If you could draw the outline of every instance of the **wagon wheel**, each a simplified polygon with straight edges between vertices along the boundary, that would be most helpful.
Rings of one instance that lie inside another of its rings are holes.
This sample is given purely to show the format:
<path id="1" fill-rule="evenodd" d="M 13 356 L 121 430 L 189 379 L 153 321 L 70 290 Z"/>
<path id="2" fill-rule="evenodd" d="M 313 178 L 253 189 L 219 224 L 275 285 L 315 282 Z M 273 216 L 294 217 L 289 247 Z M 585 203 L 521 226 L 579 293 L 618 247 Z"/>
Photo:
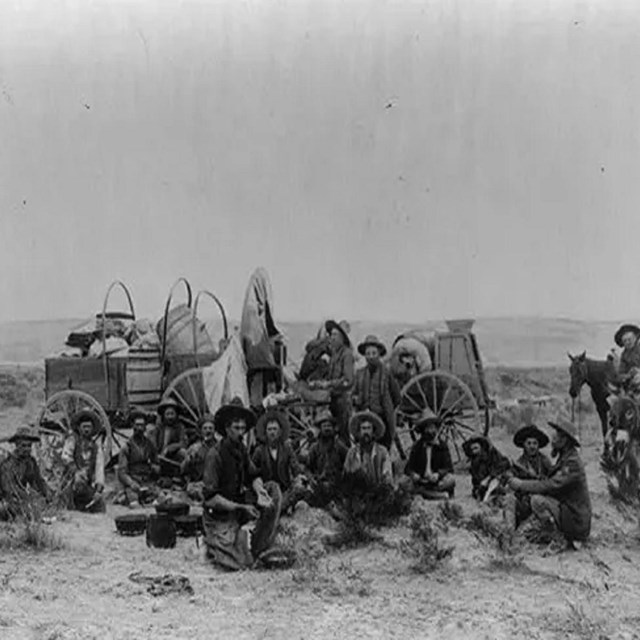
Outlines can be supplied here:
<path id="1" fill-rule="evenodd" d="M 199 419 L 210 412 L 207 402 L 204 387 L 203 370 L 200 368 L 193 368 L 185 371 L 176 377 L 167 388 L 163 395 L 163 400 L 171 398 L 179 404 L 181 411 L 181 418 L 184 423 L 191 426 L 196 427 Z"/>
<path id="2" fill-rule="evenodd" d="M 406 453 L 417 437 L 413 426 L 425 409 L 430 409 L 437 418 L 441 440 L 447 442 L 455 454 L 458 461 L 462 460 L 462 443 L 472 436 L 483 435 L 484 429 L 484 422 L 471 389 L 459 378 L 447 371 L 437 370 L 420 374 L 411 379 L 401 390 L 401 400 L 396 410 L 396 432 Z"/>
<path id="3" fill-rule="evenodd" d="M 301 402 L 294 402 L 296 403 L 285 404 L 278 407 L 287 416 L 290 426 L 290 439 L 296 455 L 303 456 L 307 456 L 310 448 L 317 438 L 317 429 L 314 425 L 314 421 L 315 413 L 320 406 L 313 403 Z"/>
<path id="4" fill-rule="evenodd" d="M 49 398 L 41 411 L 37 421 L 40 437 L 40 441 L 36 448 L 36 455 L 41 470 L 45 479 L 54 490 L 60 490 L 64 467 L 61 456 L 64 443 L 68 436 L 73 433 L 71 422 L 73 415 L 84 409 L 88 409 L 95 413 L 100 423 L 100 427 L 95 439 L 101 438 L 104 443 L 105 451 L 109 451 L 111 440 L 111 427 L 108 416 L 100 404 L 89 394 L 76 390 L 65 390 L 54 394 Z"/>

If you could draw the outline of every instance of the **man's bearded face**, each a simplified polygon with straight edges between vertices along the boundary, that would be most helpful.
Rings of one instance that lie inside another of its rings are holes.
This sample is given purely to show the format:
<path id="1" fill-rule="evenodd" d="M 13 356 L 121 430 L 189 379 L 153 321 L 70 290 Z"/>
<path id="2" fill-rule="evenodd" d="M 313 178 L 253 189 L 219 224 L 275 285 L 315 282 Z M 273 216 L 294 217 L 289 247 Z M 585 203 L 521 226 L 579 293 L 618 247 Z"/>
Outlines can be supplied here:
<path id="1" fill-rule="evenodd" d="M 81 436 L 86 439 L 90 439 L 93 434 L 93 423 L 90 421 L 86 421 L 81 423 L 79 427 L 79 431 Z"/>
<path id="2" fill-rule="evenodd" d="M 328 440 L 334 438 L 334 426 L 332 422 L 327 420 L 320 424 L 320 435 L 322 439 Z"/>
<path id="3" fill-rule="evenodd" d="M 144 418 L 136 418 L 133 425 L 133 436 L 139 438 L 144 436 L 146 428 L 146 424 Z"/>
<path id="4" fill-rule="evenodd" d="M 379 364 L 380 360 L 380 353 L 378 347 L 370 345 L 366 347 L 364 355 L 368 365 L 371 367 L 375 367 Z"/>
<path id="5" fill-rule="evenodd" d="M 241 442 L 246 430 L 246 421 L 243 419 L 233 419 L 229 424 L 226 431 L 228 436 L 231 441 L 237 443 Z"/>
<path id="6" fill-rule="evenodd" d="M 16 455 L 22 458 L 27 457 L 31 455 L 31 445 L 32 445 L 31 441 L 25 439 L 21 439 L 16 442 L 15 447 Z"/>
<path id="7" fill-rule="evenodd" d="M 479 442 L 475 442 L 470 445 L 470 452 L 472 457 L 475 458 L 479 457 L 482 453 L 482 447 Z"/>
<path id="8" fill-rule="evenodd" d="M 359 439 L 361 444 L 370 444 L 373 440 L 373 426 L 371 422 L 362 422 L 360 428 L 360 432 Z"/>
<path id="9" fill-rule="evenodd" d="M 277 443 L 280 437 L 281 433 L 281 429 L 280 425 L 277 420 L 272 420 L 267 423 L 265 431 L 268 444 L 273 445 Z"/>
<path id="10" fill-rule="evenodd" d="M 211 441 L 214 437 L 215 431 L 215 427 L 213 423 L 209 422 L 205 422 L 202 426 L 202 436 L 204 441 Z"/>
<path id="11" fill-rule="evenodd" d="M 532 457 L 538 453 L 539 449 L 539 443 L 537 438 L 530 437 L 530 438 L 525 439 L 523 447 L 525 454 Z"/>

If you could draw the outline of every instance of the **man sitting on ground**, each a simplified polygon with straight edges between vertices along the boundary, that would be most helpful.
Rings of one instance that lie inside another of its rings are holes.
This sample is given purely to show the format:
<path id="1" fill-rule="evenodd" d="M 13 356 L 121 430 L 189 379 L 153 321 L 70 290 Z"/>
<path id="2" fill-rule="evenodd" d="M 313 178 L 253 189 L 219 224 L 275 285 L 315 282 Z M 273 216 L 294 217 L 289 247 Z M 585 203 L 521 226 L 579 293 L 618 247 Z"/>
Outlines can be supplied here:
<path id="1" fill-rule="evenodd" d="M 203 493 L 203 486 L 204 465 L 207 453 L 210 449 L 216 445 L 214 417 L 210 414 L 206 414 L 198 421 L 198 430 L 201 438 L 192 443 L 187 450 L 185 459 L 183 461 L 180 468 L 182 475 L 186 477 L 187 481 L 187 494 L 190 499 L 202 502 L 204 498 Z"/>
<path id="2" fill-rule="evenodd" d="M 38 434 L 28 427 L 20 427 L 8 441 L 14 445 L 14 450 L 0 465 L 0 520 L 12 519 L 20 515 L 30 515 L 31 501 L 35 499 L 40 504 L 44 505 L 50 496 L 50 491 L 45 482 L 35 459 L 31 454 L 32 443 L 40 441 Z"/>
<path id="3" fill-rule="evenodd" d="M 553 466 L 549 458 L 539 450 L 546 447 L 549 442 L 549 437 L 534 424 L 520 428 L 516 433 L 513 440 L 515 446 L 523 449 L 523 453 L 512 466 L 512 474 L 518 478 L 528 480 L 540 480 L 548 477 Z M 505 518 L 510 529 L 514 530 L 532 514 L 530 494 L 519 491 L 507 494 L 505 501 Z"/>
<path id="4" fill-rule="evenodd" d="M 289 439 L 290 425 L 285 415 L 275 410 L 267 410 L 257 422 L 255 430 L 258 444 L 252 458 L 254 464 L 264 483 L 271 482 L 277 483 L 283 495 L 282 500 L 282 513 L 288 512 L 303 497 L 305 490 L 302 484 L 301 470 Z"/>
<path id="5" fill-rule="evenodd" d="M 506 473 L 510 467 L 510 461 L 503 455 L 483 436 L 475 436 L 463 442 L 463 450 L 471 462 L 470 471 L 472 482 L 472 496 L 479 501 L 488 502 L 495 497 L 500 497 L 505 493 L 502 484 Z"/>
<path id="6" fill-rule="evenodd" d="M 102 494 L 105 486 L 104 461 L 104 455 L 101 445 L 94 439 L 97 435 L 100 426 L 98 416 L 91 410 L 85 408 L 72 417 L 73 434 L 65 441 L 61 456 L 71 480 L 71 505 L 77 510 L 97 513 L 104 512 L 106 508 Z"/>
<path id="7" fill-rule="evenodd" d="M 427 499 L 453 498 L 455 487 L 455 481 L 453 465 L 448 445 L 438 439 L 439 420 L 430 410 L 426 410 L 414 426 L 416 433 L 420 434 L 420 438 L 412 447 L 405 469 L 405 474 L 411 479 L 414 491 Z"/>
<path id="8" fill-rule="evenodd" d="M 181 407 L 175 400 L 169 398 L 162 401 L 158 406 L 157 411 L 160 423 L 151 430 L 148 436 L 153 443 L 158 454 L 158 459 L 163 480 L 163 485 L 171 486 L 170 478 L 179 476 L 180 464 L 184 459 L 188 447 L 184 424 L 180 418 Z"/>
<path id="9" fill-rule="evenodd" d="M 223 437 L 219 446 L 210 449 L 205 459 L 204 478 L 204 526 L 208 557 L 217 565 L 230 570 L 236 570 L 251 567 L 256 559 L 272 545 L 280 515 L 282 495 L 275 481 L 264 484 L 250 458 L 243 441 L 246 431 L 255 424 L 255 417 L 252 411 L 244 407 L 241 399 L 235 398 L 230 403 L 221 407 L 215 414 L 216 429 Z M 249 521 L 255 521 L 255 527 L 249 527 Z"/>
<path id="10" fill-rule="evenodd" d="M 318 440 L 311 447 L 307 461 L 307 469 L 309 473 L 312 495 L 308 498 L 312 506 L 324 506 L 333 499 L 337 484 L 341 478 L 348 449 L 337 436 L 335 428 L 335 422 L 330 410 L 322 408 L 315 417 L 315 425 L 319 430 Z"/>
<path id="11" fill-rule="evenodd" d="M 383 436 L 385 427 L 381 418 L 371 411 L 363 411 L 354 414 L 350 420 L 349 427 L 351 434 L 355 440 L 355 444 L 348 451 L 344 466 L 344 474 L 347 479 L 351 476 L 359 476 L 372 485 L 391 485 L 393 481 L 393 475 L 390 457 L 387 449 L 378 442 Z"/>
<path id="12" fill-rule="evenodd" d="M 584 541 L 589 538 L 592 516 L 591 505 L 585 470 L 577 450 L 580 446 L 575 425 L 566 419 L 561 418 L 554 422 L 547 422 L 554 430 L 552 441 L 552 455 L 558 459 L 547 478 L 536 480 L 532 479 L 526 480 L 513 477 L 508 484 L 513 490 L 531 494 L 531 507 L 534 517 L 543 525 L 543 532 L 551 536 L 556 529 L 563 535 L 569 548 L 574 548 L 574 541 Z"/>
<path id="13" fill-rule="evenodd" d="M 159 475 L 160 470 L 156 448 L 152 441 L 147 438 L 146 434 L 147 418 L 146 414 L 140 411 L 133 411 L 130 416 L 130 423 L 133 429 L 133 435 L 120 451 L 117 472 L 117 476 L 122 488 L 122 492 L 113 503 L 120 504 L 128 504 L 131 508 L 150 503 L 158 496 L 158 491 L 154 484 Z"/>

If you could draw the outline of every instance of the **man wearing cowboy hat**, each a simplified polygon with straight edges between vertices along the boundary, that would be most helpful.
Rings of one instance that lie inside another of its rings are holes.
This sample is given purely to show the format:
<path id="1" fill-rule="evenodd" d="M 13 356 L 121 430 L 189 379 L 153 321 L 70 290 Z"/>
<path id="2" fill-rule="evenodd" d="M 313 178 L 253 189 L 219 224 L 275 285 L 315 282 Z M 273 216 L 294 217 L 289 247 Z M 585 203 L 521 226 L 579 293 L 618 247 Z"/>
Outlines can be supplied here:
<path id="1" fill-rule="evenodd" d="M 160 473 L 156 448 L 153 442 L 146 436 L 147 414 L 139 410 L 133 410 L 129 417 L 129 423 L 133 431 L 132 436 L 120 450 L 117 471 L 117 477 L 122 488 L 120 494 L 114 499 L 114 504 L 126 504 L 133 508 L 153 501 L 158 496 L 158 491 L 154 484 Z"/>
<path id="2" fill-rule="evenodd" d="M 585 470 L 577 450 L 579 446 L 576 428 L 568 419 L 560 418 L 555 422 L 547 422 L 554 430 L 552 441 L 552 454 L 558 458 L 548 478 L 537 480 L 525 480 L 513 477 L 508 484 L 513 490 L 531 494 L 531 506 L 533 514 L 542 524 L 546 532 L 557 529 L 563 534 L 569 547 L 573 547 L 573 541 L 585 541 L 590 535 L 592 511 Z"/>
<path id="3" fill-rule="evenodd" d="M 320 409 L 316 415 L 314 423 L 319 432 L 317 441 L 311 446 L 306 464 L 310 477 L 313 496 L 311 500 L 314 506 L 322 506 L 333 498 L 336 486 L 341 477 L 348 450 L 342 441 L 336 436 L 335 421 L 329 409 Z"/>
<path id="4" fill-rule="evenodd" d="M 617 345 L 623 349 L 620 358 L 618 373 L 619 378 L 624 382 L 633 377 L 634 373 L 640 368 L 640 327 L 632 324 L 623 324 L 616 332 L 614 339 Z"/>
<path id="5" fill-rule="evenodd" d="M 198 439 L 188 447 L 185 457 L 181 464 L 180 470 L 182 475 L 187 479 L 187 486 L 186 490 L 189 498 L 200 502 L 204 501 L 203 492 L 204 483 L 203 485 L 204 465 L 206 457 L 209 450 L 216 445 L 215 428 L 214 416 L 206 414 L 199 419 L 197 427 Z"/>
<path id="6" fill-rule="evenodd" d="M 277 483 L 283 495 L 282 500 L 282 512 L 286 513 L 303 497 L 305 490 L 302 486 L 301 468 L 289 440 L 290 425 L 288 420 L 284 414 L 274 409 L 269 409 L 258 420 L 256 426 L 256 437 L 258 444 L 251 459 L 264 483 L 271 481 Z"/>
<path id="7" fill-rule="evenodd" d="M 255 560 L 272 545 L 281 511 L 282 495 L 277 484 L 273 482 L 263 484 L 242 440 L 247 430 L 255 425 L 255 414 L 244 406 L 240 398 L 234 398 L 231 402 L 221 407 L 214 416 L 215 427 L 223 437 L 218 447 L 211 448 L 206 456 L 204 470 L 204 526 L 208 557 L 217 565 L 230 570 L 237 570 L 252 566 Z M 255 521 L 255 526 L 248 526 L 250 521 Z"/>
<path id="8" fill-rule="evenodd" d="M 426 409 L 421 417 L 414 425 L 414 429 L 422 437 L 413 444 L 404 472 L 411 480 L 415 492 L 428 499 L 452 498 L 455 490 L 455 481 L 453 465 L 448 445 L 438 440 L 438 432 L 439 424 L 438 419 L 431 410 Z"/>
<path id="9" fill-rule="evenodd" d="M 515 446 L 522 449 L 524 453 L 512 464 L 512 473 L 516 478 L 540 480 L 548 477 L 553 466 L 550 460 L 540 449 L 546 447 L 549 442 L 548 436 L 535 425 L 531 424 L 520 428 L 515 434 L 513 440 Z M 532 514 L 530 494 L 519 492 L 508 492 L 505 498 L 505 519 L 509 528 L 513 531 Z"/>
<path id="10" fill-rule="evenodd" d="M 387 352 L 385 345 L 374 335 L 368 335 L 362 343 L 358 345 L 358 352 L 366 358 L 366 366 L 356 371 L 353 402 L 354 408 L 359 411 L 370 410 L 377 414 L 385 424 L 385 434 L 380 442 L 389 450 L 395 435 L 395 408 L 400 402 L 400 390 L 395 379 L 390 373 L 388 368 L 381 360 Z"/>
<path id="11" fill-rule="evenodd" d="M 180 464 L 184 459 L 188 447 L 184 424 L 180 420 L 181 406 L 172 398 L 165 398 L 158 406 L 157 411 L 160 423 L 154 427 L 148 435 L 149 439 L 154 443 L 160 460 L 161 475 L 170 477 L 178 475 Z"/>
<path id="12" fill-rule="evenodd" d="M 314 389 L 326 389 L 330 391 L 331 404 L 330 409 L 335 419 L 339 436 L 347 446 L 350 442 L 348 430 L 349 420 L 351 412 L 350 394 L 354 380 L 354 358 L 347 330 L 342 323 L 338 323 L 334 320 L 328 320 L 324 326 L 329 337 L 330 347 L 330 358 L 326 380 L 310 383 L 309 388 Z"/>
<path id="13" fill-rule="evenodd" d="M 504 478 L 510 467 L 510 461 L 503 455 L 483 436 L 475 436 L 463 442 L 463 450 L 471 462 L 470 467 L 470 473 L 472 480 L 472 495 L 476 500 L 484 501 L 487 496 L 493 495 L 498 496 L 504 493 L 501 486 Z"/>
<path id="14" fill-rule="evenodd" d="M 31 454 L 32 443 L 40 441 L 38 434 L 28 427 L 19 427 L 14 434 L 8 441 L 14 445 L 14 450 L 0 465 L 0 519 L 11 519 L 22 513 L 30 498 L 34 495 L 40 501 L 46 501 L 49 497 L 50 491 L 42 477 L 38 464 Z"/>
<path id="15" fill-rule="evenodd" d="M 355 475 L 360 475 L 373 485 L 385 484 L 390 485 L 393 481 L 393 475 L 390 457 L 387 449 L 378 442 L 383 436 L 385 427 L 381 418 L 371 411 L 364 411 L 353 414 L 349 426 L 351 434 L 356 442 L 348 451 L 344 466 L 344 476 Z"/>
<path id="16" fill-rule="evenodd" d="M 67 468 L 67 472 L 71 477 L 71 503 L 75 509 L 95 513 L 104 512 L 106 507 L 102 495 L 105 485 L 104 462 L 104 456 L 102 448 L 94 438 L 98 435 L 100 425 L 97 414 L 88 409 L 84 409 L 75 414 L 72 418 L 72 425 L 73 433 L 66 440 L 63 446 L 61 457 Z"/>

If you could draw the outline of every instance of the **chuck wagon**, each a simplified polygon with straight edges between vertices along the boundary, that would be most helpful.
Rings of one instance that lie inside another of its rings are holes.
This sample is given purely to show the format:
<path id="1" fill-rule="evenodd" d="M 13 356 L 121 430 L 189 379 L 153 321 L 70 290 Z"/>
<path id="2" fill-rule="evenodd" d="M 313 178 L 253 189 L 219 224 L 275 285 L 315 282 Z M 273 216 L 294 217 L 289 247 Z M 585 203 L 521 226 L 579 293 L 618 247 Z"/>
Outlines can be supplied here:
<path id="1" fill-rule="evenodd" d="M 163 393 L 173 380 L 186 370 L 211 364 L 218 358 L 228 339 L 228 325 L 224 307 L 215 295 L 204 289 L 193 296 L 191 286 L 185 278 L 180 278 L 171 287 L 162 316 L 155 327 L 148 321 L 137 321 L 132 297 L 128 288 L 120 281 L 113 282 L 107 289 L 102 309 L 84 333 L 72 333 L 66 342 L 69 346 L 73 335 L 78 340 L 88 339 L 80 357 L 58 356 L 45 359 L 45 404 L 37 420 L 41 437 L 40 456 L 48 475 L 55 475 L 57 458 L 65 438 L 72 432 L 72 416 L 82 409 L 91 409 L 99 419 L 100 427 L 96 436 L 102 438 L 106 460 L 112 465 L 120 448 L 129 437 L 128 416 L 133 408 L 154 411 L 162 398 Z M 205 324 L 198 319 L 198 308 L 203 297 L 213 300 L 221 317 L 222 340 L 215 344 Z M 123 292 L 128 307 L 127 311 L 109 311 L 110 294 L 118 288 Z M 174 295 L 178 287 L 184 287 L 187 302 L 173 306 Z M 184 420 L 195 422 L 187 415 Z M 147 332 L 140 335 L 146 326 Z"/>

